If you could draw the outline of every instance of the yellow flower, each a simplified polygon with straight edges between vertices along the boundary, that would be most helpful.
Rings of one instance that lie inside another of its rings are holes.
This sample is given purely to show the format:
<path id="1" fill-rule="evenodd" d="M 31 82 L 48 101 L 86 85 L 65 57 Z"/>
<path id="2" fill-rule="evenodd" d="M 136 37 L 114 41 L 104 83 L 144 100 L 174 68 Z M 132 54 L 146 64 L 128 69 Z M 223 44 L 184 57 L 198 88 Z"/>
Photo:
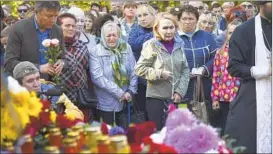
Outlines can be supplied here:
<path id="1" fill-rule="evenodd" d="M 65 117 L 70 120 L 75 120 L 75 115 L 74 114 L 70 112 L 66 112 Z"/>
<path id="2" fill-rule="evenodd" d="M 56 115 L 55 111 L 51 110 L 50 113 L 50 117 L 49 117 L 51 122 L 56 123 L 57 113 Z"/>

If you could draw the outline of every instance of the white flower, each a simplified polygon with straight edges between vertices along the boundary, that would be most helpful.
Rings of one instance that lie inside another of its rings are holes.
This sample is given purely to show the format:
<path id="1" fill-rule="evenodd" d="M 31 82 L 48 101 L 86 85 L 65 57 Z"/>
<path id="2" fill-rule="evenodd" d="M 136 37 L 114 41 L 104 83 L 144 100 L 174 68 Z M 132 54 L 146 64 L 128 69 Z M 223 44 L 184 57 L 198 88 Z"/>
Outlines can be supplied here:
<path id="1" fill-rule="evenodd" d="M 51 40 L 51 44 L 55 46 L 58 46 L 59 44 L 59 40 L 55 38 Z"/>
<path id="2" fill-rule="evenodd" d="M 49 47 L 51 43 L 51 40 L 49 39 L 45 39 L 42 43 L 43 46 L 45 47 Z"/>
<path id="3" fill-rule="evenodd" d="M 17 93 L 21 92 L 25 92 L 28 90 L 26 88 L 21 86 L 18 82 L 18 81 L 13 78 L 14 77 L 8 76 L 8 80 L 7 78 L 8 82 L 8 90 L 11 91 L 11 92 L 16 94 Z"/>

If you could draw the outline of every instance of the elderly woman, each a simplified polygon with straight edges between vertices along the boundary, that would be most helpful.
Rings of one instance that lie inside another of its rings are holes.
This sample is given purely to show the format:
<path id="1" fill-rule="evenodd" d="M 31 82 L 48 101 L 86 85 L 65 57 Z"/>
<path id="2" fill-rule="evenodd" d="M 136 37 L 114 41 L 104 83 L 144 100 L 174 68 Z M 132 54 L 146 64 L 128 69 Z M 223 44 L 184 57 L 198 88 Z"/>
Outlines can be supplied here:
<path id="1" fill-rule="evenodd" d="M 65 47 L 67 52 L 65 54 L 67 59 L 69 63 L 69 65 L 68 69 L 62 72 L 60 76 L 62 80 L 64 87 L 64 91 L 65 93 L 72 102 L 79 107 L 80 107 L 80 94 L 87 89 L 88 89 L 88 83 L 87 85 L 88 78 L 89 64 L 88 66 L 89 57 L 89 53 L 87 45 L 84 42 L 80 41 L 76 31 L 76 24 L 77 20 L 75 16 L 69 13 L 64 13 L 59 16 L 58 15 L 57 24 L 60 25 L 63 31 L 65 43 Z M 85 115 L 85 119 L 86 117 L 86 123 L 89 117 L 84 111 Z"/>
<path id="2" fill-rule="evenodd" d="M 200 30 L 203 30 L 213 34 L 216 38 L 216 34 L 217 35 L 221 33 L 223 32 L 221 30 L 216 28 L 217 20 L 216 14 L 215 14 L 211 12 L 204 12 L 204 13 L 200 15 L 198 22 L 198 26 Z"/>
<path id="3" fill-rule="evenodd" d="M 153 121 L 156 123 L 157 130 L 161 130 L 165 123 L 168 106 L 168 104 L 173 103 L 179 103 L 185 95 L 187 90 L 189 79 L 189 70 L 186 57 L 182 48 L 183 43 L 181 38 L 177 35 L 178 24 L 174 16 L 169 13 L 164 12 L 157 15 L 153 29 L 155 37 L 151 39 L 144 44 L 142 49 L 141 56 L 135 68 L 137 75 L 147 80 L 146 107 L 147 112 L 148 116 L 148 120 Z"/>
<path id="4" fill-rule="evenodd" d="M 101 30 L 101 38 L 100 43 L 93 48 L 91 52 L 89 61 L 91 78 L 95 86 L 95 92 L 98 99 L 98 103 L 97 108 L 99 112 L 100 117 L 108 124 L 113 125 L 115 121 L 116 125 L 122 125 L 123 122 L 121 118 L 123 109 L 124 107 L 124 103 L 131 101 L 133 94 L 135 94 L 137 89 L 137 78 L 134 73 L 135 59 L 131 50 L 131 46 L 122 39 L 120 27 L 114 22 L 108 20 L 103 26 Z"/>
<path id="5" fill-rule="evenodd" d="M 153 37 L 152 26 L 153 26 L 156 14 L 154 8 L 147 4 L 142 4 L 138 6 L 136 14 L 138 19 L 138 24 L 132 28 L 130 33 L 129 36 L 128 43 L 131 45 L 136 61 L 139 59 L 142 48 L 143 43 L 145 43 L 145 42 Z M 136 101 L 138 104 L 139 110 L 143 111 L 146 116 L 145 94 L 146 96 L 146 80 L 139 78 L 138 87 L 138 91 L 136 97 Z"/>

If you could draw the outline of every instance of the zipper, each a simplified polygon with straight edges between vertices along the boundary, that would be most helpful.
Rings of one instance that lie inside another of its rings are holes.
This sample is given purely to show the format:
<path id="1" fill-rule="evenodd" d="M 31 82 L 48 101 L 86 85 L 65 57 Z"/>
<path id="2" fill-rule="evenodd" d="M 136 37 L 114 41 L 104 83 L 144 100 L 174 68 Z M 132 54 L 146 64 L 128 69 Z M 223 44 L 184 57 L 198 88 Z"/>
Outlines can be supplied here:
<path id="1" fill-rule="evenodd" d="M 194 59 L 193 63 L 194 61 L 194 68 L 196 68 L 196 63 L 194 49 L 193 48 L 192 37 L 190 37 L 191 48 L 193 56 L 193 61 Z"/>

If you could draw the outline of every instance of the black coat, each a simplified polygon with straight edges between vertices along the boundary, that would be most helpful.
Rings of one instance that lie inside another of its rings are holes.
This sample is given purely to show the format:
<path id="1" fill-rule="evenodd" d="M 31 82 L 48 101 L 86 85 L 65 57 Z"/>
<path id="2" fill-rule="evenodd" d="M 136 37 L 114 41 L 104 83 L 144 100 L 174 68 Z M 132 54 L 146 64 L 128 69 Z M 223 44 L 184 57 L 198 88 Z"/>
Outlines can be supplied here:
<path id="1" fill-rule="evenodd" d="M 40 63 L 40 59 L 39 44 L 37 32 L 35 27 L 34 16 L 31 17 L 26 19 L 23 19 L 13 25 L 12 25 L 10 33 L 8 38 L 6 51 L 4 63 L 4 67 L 6 72 L 11 75 L 15 66 L 20 62 L 23 61 L 29 61 L 33 63 L 38 67 L 39 67 Z M 61 29 L 58 25 L 54 24 L 51 30 L 49 38 L 51 39 L 56 38 L 60 41 L 61 46 L 61 50 L 64 51 L 64 42 L 63 34 Z M 42 74 L 42 77 L 47 80 L 49 79 L 49 75 Z M 60 55 L 60 58 L 64 60 L 64 52 Z"/>
<path id="2" fill-rule="evenodd" d="M 245 152 L 250 153 L 256 153 L 256 123 L 257 119 L 256 102 L 256 84 L 255 79 L 251 77 L 251 73 L 250 71 L 251 67 L 255 65 L 255 22 L 254 18 L 253 18 L 236 28 L 230 40 L 229 45 L 229 60 L 228 71 L 232 77 L 233 76 L 238 77 L 242 79 L 241 84 L 237 96 L 230 104 L 230 108 L 226 124 L 225 133 L 229 135 L 231 138 L 236 139 L 235 146 L 243 146 L 247 148 Z M 262 28 L 266 33 L 264 21 L 262 18 Z M 272 31 L 269 31 L 267 35 L 271 35 L 272 38 Z"/>

